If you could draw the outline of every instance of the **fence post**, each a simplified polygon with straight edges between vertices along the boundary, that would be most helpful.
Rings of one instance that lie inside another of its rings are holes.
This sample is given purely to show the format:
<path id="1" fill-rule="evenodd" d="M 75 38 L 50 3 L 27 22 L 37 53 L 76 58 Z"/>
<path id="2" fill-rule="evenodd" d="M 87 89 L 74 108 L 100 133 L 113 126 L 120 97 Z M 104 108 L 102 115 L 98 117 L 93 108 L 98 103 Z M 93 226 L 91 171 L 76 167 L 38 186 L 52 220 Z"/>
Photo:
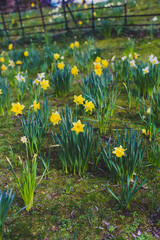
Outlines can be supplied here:
<path id="1" fill-rule="evenodd" d="M 4 16 L 2 10 L 1 12 L 1 16 L 3 24 L 4 30 L 9 40 L 10 40 L 9 36 L 6 25 Z"/>
<path id="2" fill-rule="evenodd" d="M 62 3 L 63 10 L 64 12 L 65 23 L 67 34 L 68 32 L 68 23 L 66 13 L 65 4 L 65 0 L 63 0 Z"/>
<path id="3" fill-rule="evenodd" d="M 72 18 L 76 25 L 77 27 L 77 22 L 73 14 L 72 15 L 72 10 L 71 12 L 69 5 L 68 7 L 68 3 L 66 3 L 66 6 L 68 10 L 69 11 Z"/>
<path id="4" fill-rule="evenodd" d="M 21 14 L 19 6 L 19 4 L 18 0 L 16 0 L 17 7 L 19 18 L 20 23 L 22 31 L 22 34 L 24 38 L 24 29 L 22 21 Z"/>
<path id="5" fill-rule="evenodd" d="M 95 29 L 94 18 L 94 5 L 93 0 L 92 1 L 92 29 L 93 33 Z"/>
<path id="6" fill-rule="evenodd" d="M 125 0 L 124 9 L 125 7 L 125 26 L 127 26 L 127 0 Z"/>
<path id="7" fill-rule="evenodd" d="M 38 1 L 39 3 L 39 7 L 41 15 L 43 27 L 44 31 L 46 31 L 45 20 L 44 22 L 44 17 L 42 9 L 42 6 L 40 0 Z"/>

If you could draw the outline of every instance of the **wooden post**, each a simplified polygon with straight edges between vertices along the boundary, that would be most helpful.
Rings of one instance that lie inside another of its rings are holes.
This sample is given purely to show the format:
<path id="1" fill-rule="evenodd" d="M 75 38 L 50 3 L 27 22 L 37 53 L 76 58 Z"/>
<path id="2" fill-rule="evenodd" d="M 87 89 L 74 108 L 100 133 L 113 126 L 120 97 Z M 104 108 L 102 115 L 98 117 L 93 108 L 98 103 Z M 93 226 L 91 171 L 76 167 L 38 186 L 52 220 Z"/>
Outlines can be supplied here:
<path id="1" fill-rule="evenodd" d="M 95 29 L 94 20 L 94 5 L 93 0 L 92 1 L 92 29 L 93 33 Z"/>
<path id="2" fill-rule="evenodd" d="M 66 13 L 65 5 L 65 1 L 63 0 L 62 3 L 62 5 L 64 13 L 65 23 L 66 30 L 68 33 L 69 28 L 68 27 L 68 23 Z"/>
<path id="3" fill-rule="evenodd" d="M 67 3 L 66 2 L 66 6 L 71 15 L 72 18 L 76 25 L 77 25 L 77 22 L 73 14 L 72 13 L 72 12 Z"/>
<path id="4" fill-rule="evenodd" d="M 22 32 L 23 37 L 24 35 L 24 29 L 22 21 L 21 14 L 19 6 L 19 4 L 18 0 L 16 0 L 17 7 L 19 18 L 20 23 Z"/>
<path id="5" fill-rule="evenodd" d="M 42 6 L 40 0 L 39 1 L 39 7 L 41 15 L 43 27 L 44 31 L 46 31 L 45 20 L 44 22 L 44 17 L 42 9 Z"/>
<path id="6" fill-rule="evenodd" d="M 10 40 L 8 32 L 6 25 L 4 16 L 2 10 L 1 12 L 1 16 L 3 24 L 4 30 L 9 40 Z"/>
<path id="7" fill-rule="evenodd" d="M 125 5 L 124 3 L 125 11 L 125 26 L 127 26 L 127 0 L 125 0 Z"/>

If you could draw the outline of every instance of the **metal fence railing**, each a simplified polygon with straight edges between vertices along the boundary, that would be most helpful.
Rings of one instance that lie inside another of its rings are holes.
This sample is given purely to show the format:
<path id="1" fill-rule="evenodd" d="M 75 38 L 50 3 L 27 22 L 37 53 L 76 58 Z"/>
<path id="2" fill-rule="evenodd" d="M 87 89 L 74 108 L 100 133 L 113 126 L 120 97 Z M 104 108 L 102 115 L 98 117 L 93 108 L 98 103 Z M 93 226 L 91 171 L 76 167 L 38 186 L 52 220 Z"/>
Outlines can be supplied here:
<path id="1" fill-rule="evenodd" d="M 122 26 L 134 27 L 151 26 L 147 19 L 156 16 L 160 16 L 160 14 L 150 14 L 132 15 L 127 13 L 127 3 L 112 6 L 100 5 L 95 5 L 94 1 L 86 8 L 83 7 L 79 9 L 71 9 L 69 4 L 63 0 L 62 1 L 60 10 L 56 11 L 56 9 L 43 6 L 41 1 L 39 0 L 34 1 L 34 6 L 31 7 L 31 2 L 24 1 L 20 0 L 9 0 L 12 4 L 11 8 L 6 5 L 0 6 L 0 13 L 1 17 L 0 26 L 0 33 L 1 41 L 5 36 L 11 41 L 18 37 L 24 37 L 28 35 L 37 34 L 43 34 L 46 32 L 60 33 L 64 32 L 68 32 L 76 30 L 88 30 L 95 31 L 95 28 L 101 27 L 100 21 L 108 20 L 114 20 L 114 24 Z M 138 19 L 139 23 L 134 23 L 132 19 Z M 96 11 L 100 11 L 100 16 L 96 16 Z M 152 25 L 160 25 L 160 23 L 153 22 Z M 142 19 L 146 19 L 144 22 L 139 21 Z"/>

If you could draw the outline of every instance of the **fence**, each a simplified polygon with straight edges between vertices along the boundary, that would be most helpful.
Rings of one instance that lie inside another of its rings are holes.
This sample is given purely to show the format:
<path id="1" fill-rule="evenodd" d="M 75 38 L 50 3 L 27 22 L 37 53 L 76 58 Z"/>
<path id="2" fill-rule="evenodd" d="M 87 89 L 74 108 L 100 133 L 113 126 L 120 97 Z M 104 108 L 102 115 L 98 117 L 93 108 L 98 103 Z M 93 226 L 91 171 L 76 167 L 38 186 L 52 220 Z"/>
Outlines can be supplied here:
<path id="1" fill-rule="evenodd" d="M 83 31 L 89 30 L 94 31 L 101 26 L 102 21 L 106 20 L 113 21 L 113 25 L 118 26 L 135 27 L 150 26 L 152 24 L 148 23 L 148 19 L 155 16 L 160 16 L 160 14 L 149 14 L 133 15 L 127 14 L 127 3 L 112 6 L 106 6 L 104 3 L 96 5 L 95 6 L 94 2 L 86 7 L 86 5 L 82 6 L 78 9 L 73 6 L 72 9 L 68 3 L 63 0 L 61 6 L 59 10 L 52 8 L 44 7 L 40 0 L 34 1 L 34 4 L 25 3 L 19 0 L 9 0 L 12 4 L 11 8 L 4 6 L 0 7 L 1 20 L 0 25 L 0 33 L 1 41 L 4 37 L 8 37 L 9 41 L 17 39 L 19 37 L 24 37 L 28 35 L 39 34 L 43 34 L 47 32 L 58 33 L 68 33 L 75 30 Z M 138 23 L 134 23 L 132 19 L 136 19 L 140 22 L 144 17 L 145 22 L 137 24 Z M 152 23 L 154 25 L 160 25 L 160 23 Z"/>

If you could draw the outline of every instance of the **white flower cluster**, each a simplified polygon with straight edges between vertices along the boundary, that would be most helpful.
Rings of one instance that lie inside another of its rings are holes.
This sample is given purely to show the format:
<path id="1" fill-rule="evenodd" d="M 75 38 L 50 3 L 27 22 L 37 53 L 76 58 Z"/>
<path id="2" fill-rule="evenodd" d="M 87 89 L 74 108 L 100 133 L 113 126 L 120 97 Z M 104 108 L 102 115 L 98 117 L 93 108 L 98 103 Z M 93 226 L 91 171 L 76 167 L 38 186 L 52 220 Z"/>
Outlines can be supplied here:
<path id="1" fill-rule="evenodd" d="M 41 72 L 43 73 L 38 73 L 38 75 L 34 82 L 33 83 L 37 85 L 41 82 L 41 80 L 45 78 L 45 72 Z"/>
<path id="2" fill-rule="evenodd" d="M 15 76 L 16 80 L 18 80 L 18 82 L 25 82 L 25 77 L 23 77 L 19 72 L 17 76 Z"/>

